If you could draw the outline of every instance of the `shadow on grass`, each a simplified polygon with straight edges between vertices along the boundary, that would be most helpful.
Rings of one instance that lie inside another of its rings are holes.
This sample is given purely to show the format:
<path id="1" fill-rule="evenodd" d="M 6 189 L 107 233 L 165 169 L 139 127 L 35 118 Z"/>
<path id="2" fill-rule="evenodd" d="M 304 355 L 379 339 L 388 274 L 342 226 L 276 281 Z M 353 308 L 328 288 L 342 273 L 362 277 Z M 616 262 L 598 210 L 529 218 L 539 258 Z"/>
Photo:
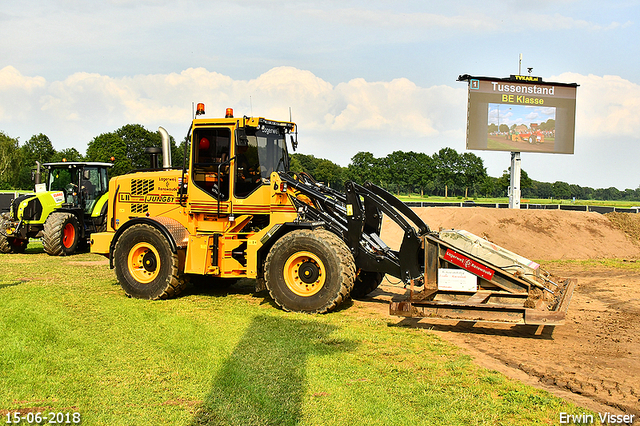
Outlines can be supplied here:
<path id="1" fill-rule="evenodd" d="M 15 281 L 17 282 L 7 283 L 0 283 L 0 290 L 5 288 L 19 285 L 27 281 Z"/>
<path id="2" fill-rule="evenodd" d="M 469 321 L 443 320 L 438 320 L 434 321 L 429 318 L 405 318 L 397 323 L 390 326 L 395 327 L 419 328 L 444 332 L 450 332 L 483 335 L 498 335 L 519 338 L 525 338 L 547 340 L 553 340 L 554 326 L 543 326 L 516 324 L 498 323 L 488 323 Z"/>
<path id="3" fill-rule="evenodd" d="M 192 419 L 190 426 L 211 425 L 297 425 L 302 417 L 302 407 L 306 385 L 306 370 L 309 357 L 315 355 L 330 355 L 340 351 L 348 351 L 353 349 L 353 342 L 339 340 L 329 337 L 336 327 L 318 321 L 272 316 L 261 315 L 254 318 L 232 353 L 224 363 L 214 380 L 211 391 Z"/>

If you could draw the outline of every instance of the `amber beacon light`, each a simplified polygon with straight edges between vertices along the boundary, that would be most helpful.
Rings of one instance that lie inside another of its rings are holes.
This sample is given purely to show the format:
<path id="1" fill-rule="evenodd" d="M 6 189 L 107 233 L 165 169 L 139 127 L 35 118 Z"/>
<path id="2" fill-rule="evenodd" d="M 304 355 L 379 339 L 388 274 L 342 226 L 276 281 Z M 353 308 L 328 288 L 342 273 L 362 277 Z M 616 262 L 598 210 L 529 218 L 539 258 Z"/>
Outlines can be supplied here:
<path id="1" fill-rule="evenodd" d="M 227 108 L 226 111 L 225 118 L 233 118 L 233 109 L 231 108 Z"/>
<path id="2" fill-rule="evenodd" d="M 205 113 L 205 107 L 204 103 L 198 103 L 196 109 L 196 115 L 204 115 Z"/>

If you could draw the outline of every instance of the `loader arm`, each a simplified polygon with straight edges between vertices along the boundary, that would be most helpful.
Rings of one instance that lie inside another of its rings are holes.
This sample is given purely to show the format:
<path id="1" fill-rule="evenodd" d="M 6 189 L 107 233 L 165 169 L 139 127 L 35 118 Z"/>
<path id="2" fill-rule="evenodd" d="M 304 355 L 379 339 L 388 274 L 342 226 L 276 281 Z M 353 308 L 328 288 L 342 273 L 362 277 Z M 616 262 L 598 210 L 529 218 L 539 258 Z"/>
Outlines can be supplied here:
<path id="1" fill-rule="evenodd" d="M 350 181 L 346 183 L 346 194 L 334 190 L 304 174 L 294 177 L 281 172 L 279 177 L 293 190 L 309 199 L 311 203 L 304 202 L 301 198 L 292 196 L 292 201 L 298 210 L 300 220 L 321 222 L 345 241 L 352 253 L 359 269 L 393 275 L 405 282 L 422 277 L 424 270 L 422 263 L 424 254 L 420 237 L 430 232 L 429 227 L 407 206 L 385 190 L 369 182 L 363 186 Z M 404 232 L 403 240 L 399 251 L 392 250 L 379 238 L 382 220 L 382 212 L 398 225 Z"/>

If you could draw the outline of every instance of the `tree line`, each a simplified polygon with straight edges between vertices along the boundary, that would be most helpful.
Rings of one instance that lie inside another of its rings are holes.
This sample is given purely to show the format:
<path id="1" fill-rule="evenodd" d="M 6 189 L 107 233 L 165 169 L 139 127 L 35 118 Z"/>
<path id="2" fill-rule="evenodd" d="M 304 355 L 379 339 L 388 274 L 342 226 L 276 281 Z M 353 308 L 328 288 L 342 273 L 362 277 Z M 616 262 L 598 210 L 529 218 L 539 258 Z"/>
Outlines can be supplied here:
<path id="1" fill-rule="evenodd" d="M 460 153 L 450 148 L 443 148 L 431 155 L 412 151 L 395 151 L 384 157 L 375 157 L 371 152 L 359 152 L 353 156 L 347 167 L 343 167 L 327 159 L 296 153 L 291 155 L 290 169 L 295 172 L 307 172 L 317 180 L 337 189 L 342 189 L 345 182 L 351 180 L 361 184 L 370 181 L 394 193 L 473 198 L 480 197 L 503 197 L 507 195 L 510 177 L 509 171 L 505 170 L 500 178 L 488 176 L 482 159 L 471 152 Z M 49 138 L 41 133 L 33 136 L 24 144 L 0 131 L 0 190 L 22 189 L 27 190 L 33 189 L 32 173 L 37 160 L 41 163 L 63 161 L 90 161 L 111 162 L 113 157 L 114 167 L 109 171 L 112 177 L 134 170 L 150 167 L 149 156 L 143 152 L 146 147 L 161 147 L 161 139 L 158 132 L 151 132 L 139 124 L 128 124 L 114 131 L 97 136 L 88 142 L 86 153 L 82 154 L 74 148 L 67 148 L 60 151 L 55 150 Z M 523 198 L 621 200 L 640 201 L 640 188 L 620 190 L 614 187 L 595 189 L 559 181 L 552 183 L 531 180 L 523 169 L 521 175 L 521 193 Z M 172 163 L 176 167 L 182 167 L 185 139 L 178 144 L 171 138 Z"/>

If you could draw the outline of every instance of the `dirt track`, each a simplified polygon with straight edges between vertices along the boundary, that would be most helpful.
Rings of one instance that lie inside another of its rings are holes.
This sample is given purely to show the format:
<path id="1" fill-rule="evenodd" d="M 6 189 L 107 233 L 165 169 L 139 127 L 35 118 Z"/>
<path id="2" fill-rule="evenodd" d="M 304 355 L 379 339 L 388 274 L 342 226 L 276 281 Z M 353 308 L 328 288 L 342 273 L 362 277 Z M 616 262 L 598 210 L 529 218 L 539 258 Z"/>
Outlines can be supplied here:
<path id="1" fill-rule="evenodd" d="M 539 262 L 556 276 L 577 278 L 578 282 L 567 316 L 566 325 L 538 330 L 534 327 L 485 324 L 426 319 L 404 319 L 392 317 L 396 322 L 428 329 L 469 352 L 479 364 L 548 390 L 595 411 L 616 411 L 640 415 L 640 324 L 640 268 L 614 268 L 576 264 L 568 266 L 545 266 L 545 261 L 560 259 L 585 259 L 618 258 L 634 262 L 640 258 L 640 246 L 611 224 L 607 217 L 594 213 L 562 211 L 524 210 L 520 211 L 477 208 L 426 208 L 416 210 L 433 229 L 444 228 L 466 229 L 512 251 Z M 382 314 L 388 315 L 388 304 L 382 302 L 405 299 L 405 290 L 386 281 L 365 301 L 356 303 Z M 401 237 L 400 231 L 386 222 L 383 228 L 383 239 L 396 249 Z"/>

